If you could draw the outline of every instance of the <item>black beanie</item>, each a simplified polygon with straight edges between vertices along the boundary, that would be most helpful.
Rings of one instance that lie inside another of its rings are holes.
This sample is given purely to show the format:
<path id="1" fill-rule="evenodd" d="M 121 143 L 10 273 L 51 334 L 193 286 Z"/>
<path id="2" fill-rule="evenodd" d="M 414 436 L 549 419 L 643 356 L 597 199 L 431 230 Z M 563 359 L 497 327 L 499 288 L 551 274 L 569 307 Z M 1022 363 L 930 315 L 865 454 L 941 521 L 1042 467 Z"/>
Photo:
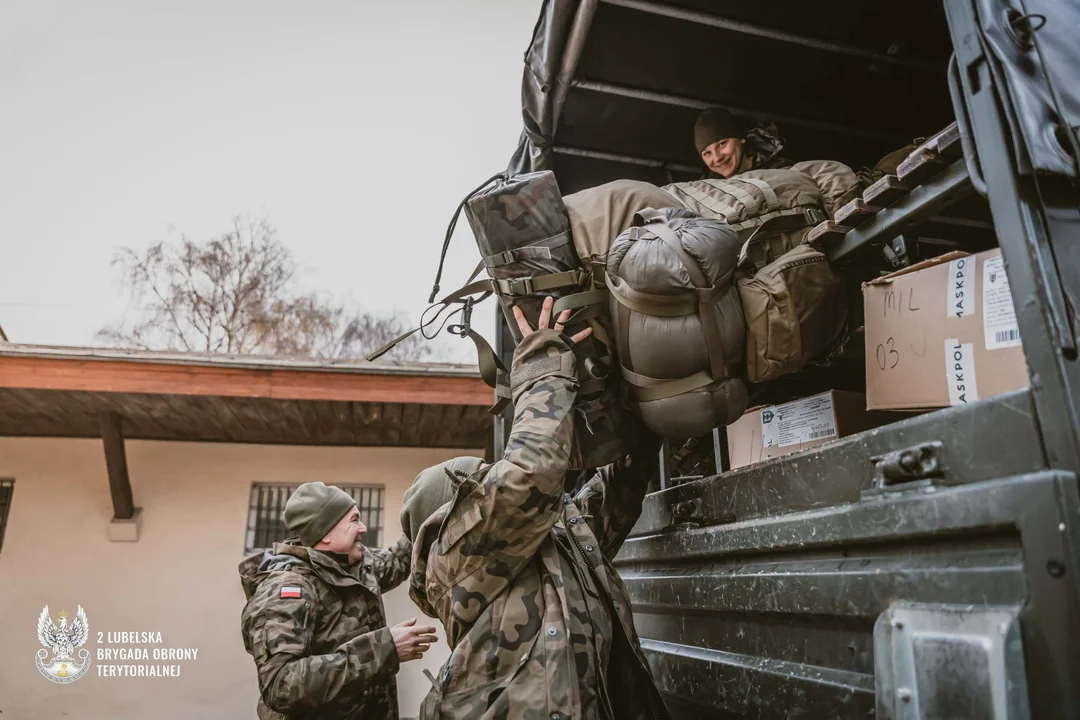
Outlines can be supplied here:
<path id="1" fill-rule="evenodd" d="M 719 107 L 704 110 L 699 114 L 695 123 L 694 134 L 695 145 L 699 154 L 706 148 L 716 142 L 728 138 L 742 138 L 745 134 L 744 124 L 730 113 L 727 109 Z"/>

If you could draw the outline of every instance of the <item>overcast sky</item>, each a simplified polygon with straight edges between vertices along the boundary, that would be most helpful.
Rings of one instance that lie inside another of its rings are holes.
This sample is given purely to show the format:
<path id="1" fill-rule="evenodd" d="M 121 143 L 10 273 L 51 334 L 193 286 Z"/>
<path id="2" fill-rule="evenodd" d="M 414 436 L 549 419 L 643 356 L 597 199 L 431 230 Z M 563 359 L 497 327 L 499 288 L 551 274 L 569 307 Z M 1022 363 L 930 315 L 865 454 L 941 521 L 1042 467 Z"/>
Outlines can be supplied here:
<path id="1" fill-rule="evenodd" d="M 266 216 L 302 266 L 302 285 L 375 313 L 403 312 L 415 322 L 424 308 L 446 225 L 461 196 L 508 163 L 521 131 L 520 92 L 523 56 L 539 11 L 540 0 L 257 0 L 157 0 L 3 0 L 0 4 L 0 323 L 12 342 L 65 345 L 92 345 L 95 331 L 123 315 L 127 299 L 109 263 L 118 247 L 142 248 L 181 232 L 200 240 L 228 230 L 232 215 Z M 454 242 L 442 288 L 464 281 L 479 256 L 464 218 Z M 452 337 L 436 344 L 439 359 L 473 362 L 472 343 Z M 479 330 L 491 338 L 494 300 L 474 316 Z"/>

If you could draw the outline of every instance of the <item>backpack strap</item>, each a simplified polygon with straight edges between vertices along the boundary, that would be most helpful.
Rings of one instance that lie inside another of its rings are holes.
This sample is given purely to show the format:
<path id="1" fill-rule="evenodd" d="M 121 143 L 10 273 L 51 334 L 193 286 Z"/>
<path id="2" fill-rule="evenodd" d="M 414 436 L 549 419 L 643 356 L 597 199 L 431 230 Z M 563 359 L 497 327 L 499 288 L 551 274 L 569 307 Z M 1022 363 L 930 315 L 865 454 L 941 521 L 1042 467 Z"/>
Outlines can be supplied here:
<path id="1" fill-rule="evenodd" d="M 779 234 L 815 226 L 829 217 L 823 208 L 810 207 L 783 211 L 767 220 L 752 230 L 746 238 L 740 251 L 737 264 L 740 268 L 749 263 L 757 270 L 776 259 L 765 244 L 767 240 Z"/>
<path id="2" fill-rule="evenodd" d="M 726 179 L 719 179 L 713 178 L 705 180 L 706 183 L 717 190 L 733 197 L 749 212 L 753 212 L 760 204 L 754 197 L 754 196 L 736 184 L 740 179 L 736 177 Z M 775 201 L 775 194 L 773 198 Z"/>
<path id="3" fill-rule="evenodd" d="M 486 339 L 470 328 L 470 324 L 467 320 L 458 327 L 457 334 L 472 340 L 477 351 L 478 367 L 482 380 L 495 391 L 496 401 L 488 410 L 491 414 L 498 414 L 509 404 L 511 397 L 507 370 Z M 490 292 L 490 281 L 472 281 L 484 268 L 484 262 L 480 262 L 474 270 L 465 286 L 439 301 L 446 308 L 450 303 L 480 292 Z M 425 327 L 424 323 L 402 334 L 366 357 L 369 362 L 374 361 L 403 341 Z M 435 322 L 442 311 L 436 314 Z"/>
<path id="4" fill-rule="evenodd" d="M 532 295 L 544 291 L 581 285 L 587 277 L 587 273 L 579 268 L 574 270 L 524 277 L 497 279 L 486 278 L 472 282 L 442 298 L 439 303 L 448 303 L 477 293 L 492 292 L 499 295 L 520 296 Z"/>
<path id="5" fill-rule="evenodd" d="M 623 367 L 622 374 L 628 385 L 627 390 L 627 396 L 632 402 L 643 403 L 668 398 L 702 389 L 716 382 L 708 371 L 701 371 L 689 376 L 673 380 L 665 380 L 653 378 L 632 372 Z"/>
<path id="6" fill-rule="evenodd" d="M 694 286 L 698 288 L 705 288 L 711 286 L 700 269 L 697 261 L 686 251 L 677 235 L 666 225 L 666 218 L 656 210 L 649 208 L 638 212 L 635 221 L 639 219 L 643 223 L 641 227 L 660 238 L 670 249 L 674 251 L 687 271 Z"/>
<path id="7" fill-rule="evenodd" d="M 564 296 L 556 300 L 552 309 L 552 317 L 557 318 L 563 311 L 581 309 L 577 312 L 572 314 L 571 320 L 579 320 L 590 319 L 603 316 L 605 312 L 608 295 L 606 291 L 597 289 Z"/>
<path id="8" fill-rule="evenodd" d="M 551 250 L 570 244 L 571 237 L 569 232 L 564 232 L 527 246 L 512 249 L 484 257 L 482 261 L 483 265 L 489 269 L 527 259 L 550 259 L 552 255 Z"/>
<path id="9" fill-rule="evenodd" d="M 698 310 L 696 294 L 686 293 L 678 295 L 660 295 L 639 291 L 633 288 L 622 279 L 608 275 L 607 280 L 608 289 L 620 305 L 624 306 L 635 312 L 658 317 L 678 317 L 696 314 Z"/>
<path id="10" fill-rule="evenodd" d="M 687 187 L 682 187 L 674 186 L 674 190 L 723 218 L 730 223 L 739 215 L 739 209 L 729 204 L 724 203 L 719 199 L 697 188 L 688 185 Z M 686 205 L 686 202 L 679 198 L 680 202 Z"/>
<path id="11" fill-rule="evenodd" d="M 729 180 L 750 184 L 758 188 L 766 198 L 766 212 L 771 212 L 780 209 L 780 204 L 775 192 L 769 183 L 759 178 L 739 176 L 737 175 Z"/>

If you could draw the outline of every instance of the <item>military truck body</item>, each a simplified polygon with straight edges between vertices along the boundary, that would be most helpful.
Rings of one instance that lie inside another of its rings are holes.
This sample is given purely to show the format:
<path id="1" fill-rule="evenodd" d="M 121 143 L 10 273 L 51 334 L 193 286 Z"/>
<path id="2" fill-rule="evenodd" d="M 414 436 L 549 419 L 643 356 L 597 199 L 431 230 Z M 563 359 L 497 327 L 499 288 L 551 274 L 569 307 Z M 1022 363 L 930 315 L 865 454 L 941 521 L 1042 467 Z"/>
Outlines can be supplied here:
<path id="1" fill-rule="evenodd" d="M 694 118 L 701 108 L 722 104 L 737 114 L 776 121 L 791 159 L 836 159 L 856 168 L 957 121 L 961 155 L 856 230 L 824 239 L 827 254 L 857 284 L 899 266 L 949 250 L 1002 249 L 1031 382 L 1028 388 L 920 415 L 759 464 L 728 471 L 723 429 L 700 443 L 716 450 L 703 477 L 672 478 L 672 451 L 617 562 L 635 606 L 635 619 L 650 666 L 675 718 L 1080 718 L 1080 380 L 1077 294 L 1080 290 L 1080 191 L 1077 180 L 1077 128 L 1080 123 L 1080 4 L 1048 0 L 839 0 L 830 3 L 679 0 L 547 0 L 542 7 L 527 56 L 522 96 L 525 128 L 510 171 L 553 170 L 564 195 L 614 179 L 633 178 L 660 184 L 699 177 L 704 170 L 691 140 Z M 830 366 L 814 368 L 759 388 L 757 401 L 778 402 L 833 388 L 862 390 L 864 358 L 858 341 Z M 496 430 L 496 450 L 507 427 Z"/>

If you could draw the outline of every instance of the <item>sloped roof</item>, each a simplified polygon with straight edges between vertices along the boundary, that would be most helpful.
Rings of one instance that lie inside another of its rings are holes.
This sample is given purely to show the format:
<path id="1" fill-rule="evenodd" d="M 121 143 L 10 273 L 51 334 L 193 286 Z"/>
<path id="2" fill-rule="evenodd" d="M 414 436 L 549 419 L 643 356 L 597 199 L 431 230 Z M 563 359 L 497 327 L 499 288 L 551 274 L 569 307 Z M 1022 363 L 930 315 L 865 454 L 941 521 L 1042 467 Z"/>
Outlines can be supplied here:
<path id="1" fill-rule="evenodd" d="M 98 437 L 101 412 L 120 414 L 125 437 L 143 439 L 330 445 L 371 445 L 482 448 L 488 444 L 493 420 L 486 410 L 494 398 L 474 366 L 434 363 L 390 362 L 196 354 L 0 344 L 0 436 Z"/>

